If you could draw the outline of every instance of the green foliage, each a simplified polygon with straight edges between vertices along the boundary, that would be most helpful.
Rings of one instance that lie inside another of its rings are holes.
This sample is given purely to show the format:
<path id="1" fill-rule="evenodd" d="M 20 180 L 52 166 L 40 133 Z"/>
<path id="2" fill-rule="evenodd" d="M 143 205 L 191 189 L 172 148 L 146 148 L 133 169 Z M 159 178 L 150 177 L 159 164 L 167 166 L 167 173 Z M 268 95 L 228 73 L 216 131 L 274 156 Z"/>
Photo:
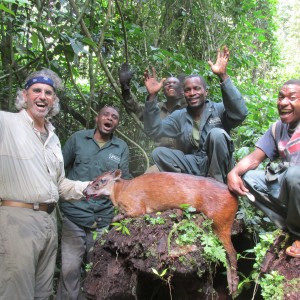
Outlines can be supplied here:
<path id="1" fill-rule="evenodd" d="M 93 264 L 94 263 L 89 263 L 85 264 L 85 270 L 86 272 L 90 272 L 92 270 Z"/>
<path id="2" fill-rule="evenodd" d="M 196 212 L 196 209 L 188 204 L 182 204 L 178 206 L 183 210 L 184 216 L 187 219 L 191 219 L 192 217 L 192 213 Z"/>
<path id="3" fill-rule="evenodd" d="M 188 245 L 196 243 L 197 239 L 201 236 L 202 231 L 199 226 L 198 226 L 192 221 L 191 221 L 185 220 L 187 221 L 182 221 L 177 227 L 177 237 L 175 241 L 177 244 L 182 245 Z"/>
<path id="4" fill-rule="evenodd" d="M 239 209 L 236 215 L 236 219 L 241 220 L 242 220 L 246 227 L 246 231 L 251 234 L 257 235 L 257 239 L 259 234 L 265 234 L 266 232 L 270 232 L 276 230 L 276 226 L 266 217 L 265 216 L 263 212 L 254 207 L 246 197 L 240 197 L 239 204 Z"/>
<path id="5" fill-rule="evenodd" d="M 260 272 L 260 269 L 265 256 L 269 248 L 273 243 L 278 232 L 270 232 L 272 233 L 268 233 L 260 234 L 259 236 L 260 240 L 258 244 L 252 249 L 254 250 L 250 250 L 247 252 L 251 252 L 253 251 L 255 255 L 255 264 L 253 265 L 254 269 L 258 272 Z"/>
<path id="6" fill-rule="evenodd" d="M 92 235 L 94 242 L 96 240 L 98 236 L 98 232 L 97 231 L 93 231 Z"/>
<path id="7" fill-rule="evenodd" d="M 155 218 L 152 217 L 146 214 L 145 216 L 144 214 L 144 217 L 145 221 L 146 221 L 153 225 L 161 225 L 166 223 L 165 219 L 163 219 L 163 218 L 159 216 Z M 161 213 L 159 212 L 156 214 L 158 215 Z"/>
<path id="8" fill-rule="evenodd" d="M 115 230 L 119 231 L 123 234 L 130 235 L 130 232 L 127 226 L 127 224 L 132 220 L 130 219 L 124 219 L 119 222 L 115 222 L 111 223 L 111 225 L 116 227 L 117 228 Z"/>
<path id="9" fill-rule="evenodd" d="M 256 284 L 261 286 L 261 295 L 264 297 L 262 298 L 268 300 L 275 299 L 281 300 L 283 295 L 284 289 L 284 276 L 280 275 L 277 271 L 271 271 L 271 273 L 265 274 L 261 276 L 260 270 L 266 254 L 269 249 L 271 245 L 273 245 L 275 238 L 281 233 L 280 229 L 272 232 L 261 233 L 259 236 L 259 241 L 253 249 L 246 250 L 245 253 L 251 253 L 255 255 L 255 261 L 252 272 L 250 273 L 249 277 L 244 277 L 242 281 L 240 282 L 238 287 L 240 290 L 244 287 L 249 285 L 250 282 L 255 282 Z"/>
<path id="10" fill-rule="evenodd" d="M 262 290 L 261 293 L 263 299 L 268 300 L 282 300 L 284 295 L 284 276 L 280 275 L 277 271 L 270 271 L 272 272 L 268 274 L 264 274 L 260 281 L 260 285 Z"/>
<path id="11" fill-rule="evenodd" d="M 92 234 L 93 236 L 93 240 L 96 241 L 99 237 L 104 235 L 108 233 L 108 229 L 107 228 L 103 228 L 101 231 L 101 234 L 99 231 L 95 230 L 94 230 Z"/>
<path id="12" fill-rule="evenodd" d="M 173 213 L 169 215 L 170 218 L 175 219 L 177 218 L 177 214 L 175 213 Z"/>
<path id="13" fill-rule="evenodd" d="M 159 277 L 160 279 L 164 279 L 165 275 L 167 274 L 168 268 L 163 269 L 162 272 L 159 273 L 155 268 L 151 268 L 153 273 Z"/>
<path id="14" fill-rule="evenodd" d="M 153 273 L 157 276 L 163 281 L 168 284 L 170 292 L 171 299 L 172 299 L 171 292 L 171 286 L 170 282 L 171 278 L 171 274 L 170 276 L 166 278 L 167 272 L 168 272 L 168 268 L 163 269 L 161 272 L 160 272 L 154 268 L 151 268 Z"/>
<path id="15" fill-rule="evenodd" d="M 216 263 L 221 262 L 226 268 L 226 253 L 222 245 L 219 240 L 214 233 L 211 226 L 213 221 L 207 219 L 204 215 L 202 216 L 206 219 L 201 223 L 201 227 L 197 225 L 193 220 L 192 222 L 189 208 L 193 207 L 190 207 L 186 204 L 182 205 L 182 206 L 186 212 L 185 217 L 182 221 L 177 224 L 174 224 L 168 238 L 168 252 L 170 252 L 170 248 L 171 240 L 172 235 L 176 233 L 176 238 L 175 240 L 176 244 L 185 246 L 186 245 L 191 245 L 196 243 L 199 238 L 204 251 L 203 254 L 207 261 Z M 192 208 L 191 211 L 195 211 Z"/>
<path id="16" fill-rule="evenodd" d="M 212 224 L 212 220 L 207 219 L 201 224 L 201 228 L 203 228 L 203 232 L 201 235 L 201 243 L 204 247 L 204 255 L 208 261 L 215 262 L 215 263 L 220 262 L 226 267 L 227 265 L 226 258 L 226 254 L 225 250 L 219 240 L 214 233 L 211 226 Z"/>

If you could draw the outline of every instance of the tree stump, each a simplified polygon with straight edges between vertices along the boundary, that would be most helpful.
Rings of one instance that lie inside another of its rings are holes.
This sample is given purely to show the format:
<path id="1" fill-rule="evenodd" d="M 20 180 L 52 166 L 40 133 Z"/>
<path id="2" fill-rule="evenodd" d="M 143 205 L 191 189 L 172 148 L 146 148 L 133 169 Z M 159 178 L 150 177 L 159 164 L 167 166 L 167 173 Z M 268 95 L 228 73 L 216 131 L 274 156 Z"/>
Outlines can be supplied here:
<path id="1" fill-rule="evenodd" d="M 131 235 L 123 234 L 114 227 L 95 246 L 92 262 L 93 266 L 86 278 L 85 285 L 86 294 L 89 299 L 129 300 L 134 299 L 151 300 L 180 300 L 189 299 L 193 300 L 202 299 L 231 299 L 226 288 L 226 269 L 222 266 L 218 266 L 205 258 L 201 242 L 197 241 L 192 245 L 180 246 L 175 243 L 175 237 L 172 233 L 175 224 L 183 220 L 182 211 L 173 209 L 161 213 L 159 217 L 164 220 L 165 224 L 151 224 L 151 220 L 154 221 L 158 218 L 157 214 L 150 214 L 148 220 L 144 217 L 133 219 L 126 225 Z M 193 214 L 193 221 L 200 226 L 205 218 L 200 214 Z M 223 288 L 214 288 L 214 280 L 217 276 L 221 277 Z"/>

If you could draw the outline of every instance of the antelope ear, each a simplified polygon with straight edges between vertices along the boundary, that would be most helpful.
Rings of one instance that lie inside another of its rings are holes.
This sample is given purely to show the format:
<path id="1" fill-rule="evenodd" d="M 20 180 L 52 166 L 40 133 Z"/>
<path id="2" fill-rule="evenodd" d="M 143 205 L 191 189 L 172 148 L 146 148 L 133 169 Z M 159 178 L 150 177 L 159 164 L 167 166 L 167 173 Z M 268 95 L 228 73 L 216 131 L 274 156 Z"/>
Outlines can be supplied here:
<path id="1" fill-rule="evenodd" d="M 115 170 L 114 175 L 114 179 L 117 180 L 121 178 L 122 172 L 120 169 L 116 169 L 118 170 Z"/>

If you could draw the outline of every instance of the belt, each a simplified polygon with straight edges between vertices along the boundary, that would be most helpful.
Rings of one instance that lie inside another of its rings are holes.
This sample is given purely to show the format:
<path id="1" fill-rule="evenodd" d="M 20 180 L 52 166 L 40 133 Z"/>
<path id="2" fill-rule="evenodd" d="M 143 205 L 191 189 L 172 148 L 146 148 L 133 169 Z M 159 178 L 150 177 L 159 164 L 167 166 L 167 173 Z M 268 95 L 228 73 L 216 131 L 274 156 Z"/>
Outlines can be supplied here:
<path id="1" fill-rule="evenodd" d="M 0 206 L 4 206 L 15 207 L 25 208 L 32 209 L 36 211 L 43 211 L 49 213 L 47 214 L 51 214 L 55 208 L 56 207 L 56 203 L 26 203 L 18 201 L 6 200 L 4 200 L 0 199 Z"/>

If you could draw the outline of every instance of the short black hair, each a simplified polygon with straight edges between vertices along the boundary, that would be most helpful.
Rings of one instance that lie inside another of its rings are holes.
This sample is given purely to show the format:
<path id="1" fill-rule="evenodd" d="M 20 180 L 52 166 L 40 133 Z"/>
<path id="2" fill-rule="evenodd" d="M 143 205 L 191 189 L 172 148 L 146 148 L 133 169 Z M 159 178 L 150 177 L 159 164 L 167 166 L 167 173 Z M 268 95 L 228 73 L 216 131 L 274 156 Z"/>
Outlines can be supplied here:
<path id="1" fill-rule="evenodd" d="M 283 86 L 287 85 L 292 84 L 300 86 L 300 79 L 291 79 L 287 81 L 281 86 Z"/>
<path id="2" fill-rule="evenodd" d="M 119 108 L 112 105 L 107 104 L 105 105 L 99 110 L 98 115 L 99 115 L 101 111 L 105 108 L 111 108 L 117 111 L 117 112 L 119 116 L 120 119 L 120 109 Z"/>
<path id="3" fill-rule="evenodd" d="M 198 74 L 193 74 L 186 76 L 184 80 L 183 84 L 185 84 L 186 80 L 190 78 L 199 78 L 204 88 L 207 89 L 207 85 L 205 80 L 204 77 Z"/>

